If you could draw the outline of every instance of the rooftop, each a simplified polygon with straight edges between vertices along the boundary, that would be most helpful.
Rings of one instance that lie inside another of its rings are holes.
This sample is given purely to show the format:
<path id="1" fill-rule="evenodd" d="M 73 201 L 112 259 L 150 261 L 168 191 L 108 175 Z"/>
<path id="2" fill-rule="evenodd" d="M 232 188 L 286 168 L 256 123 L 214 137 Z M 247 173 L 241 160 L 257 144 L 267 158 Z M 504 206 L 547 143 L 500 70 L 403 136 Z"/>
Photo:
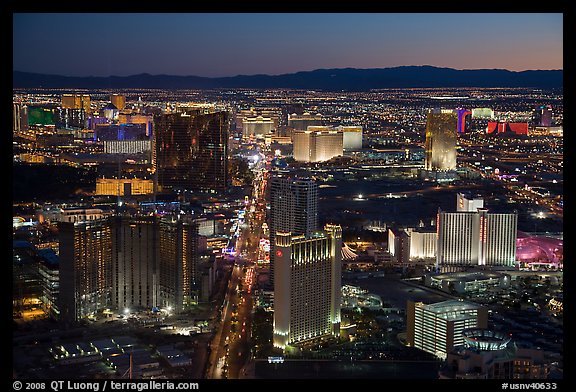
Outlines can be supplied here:
<path id="1" fill-rule="evenodd" d="M 449 300 L 441 302 L 432 304 L 423 304 L 419 307 L 436 314 L 440 317 L 450 319 L 458 319 L 462 318 L 462 311 L 476 310 L 480 308 L 480 306 L 476 304 L 469 302 L 458 300 Z"/>
<path id="2" fill-rule="evenodd" d="M 55 252 L 53 249 L 49 248 L 45 249 L 41 249 L 37 251 L 38 256 L 42 258 L 42 259 L 47 265 L 52 266 L 58 266 L 59 264 L 59 257 Z"/>
<path id="3" fill-rule="evenodd" d="M 466 272 L 450 273 L 435 275 L 432 276 L 433 279 L 441 280 L 450 282 L 459 281 L 471 282 L 472 281 L 491 279 L 500 279 L 503 275 L 502 273 L 490 272 L 485 272 Z"/>

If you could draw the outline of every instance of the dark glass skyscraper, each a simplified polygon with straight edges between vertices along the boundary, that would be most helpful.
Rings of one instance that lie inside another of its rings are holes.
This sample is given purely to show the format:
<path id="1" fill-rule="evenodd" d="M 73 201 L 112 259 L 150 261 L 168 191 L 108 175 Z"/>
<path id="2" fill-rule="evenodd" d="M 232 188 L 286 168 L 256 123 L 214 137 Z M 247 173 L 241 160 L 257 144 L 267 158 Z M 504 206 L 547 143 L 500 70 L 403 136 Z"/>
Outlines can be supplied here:
<path id="1" fill-rule="evenodd" d="M 155 165 L 157 173 L 158 190 L 162 192 L 180 190 L 208 192 L 212 193 L 225 190 L 228 182 L 227 173 L 227 146 L 229 125 L 227 113 L 223 111 L 214 113 L 187 112 L 183 113 L 163 114 L 155 117 Z"/>

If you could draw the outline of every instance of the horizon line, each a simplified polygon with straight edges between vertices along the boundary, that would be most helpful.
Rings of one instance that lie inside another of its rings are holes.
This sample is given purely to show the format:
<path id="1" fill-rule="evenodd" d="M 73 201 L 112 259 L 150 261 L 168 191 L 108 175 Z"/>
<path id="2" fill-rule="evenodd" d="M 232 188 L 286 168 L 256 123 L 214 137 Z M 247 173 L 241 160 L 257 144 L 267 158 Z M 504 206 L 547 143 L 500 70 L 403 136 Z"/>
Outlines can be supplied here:
<path id="1" fill-rule="evenodd" d="M 505 71 L 515 73 L 538 71 L 563 71 L 563 68 L 553 69 L 539 69 L 511 70 L 504 68 L 456 68 L 430 65 L 426 64 L 424 65 L 405 65 L 386 67 L 362 68 L 351 67 L 333 68 L 318 68 L 311 70 L 304 70 L 273 74 L 258 73 L 252 74 L 240 74 L 224 76 L 203 76 L 191 74 L 179 74 L 157 73 L 153 74 L 148 72 L 143 72 L 124 75 L 89 75 L 79 76 L 59 74 L 31 71 L 23 71 L 13 69 L 13 73 L 16 72 L 52 76 L 56 76 L 74 78 L 104 78 L 119 77 L 117 78 L 145 75 L 154 76 L 196 77 L 209 79 L 230 78 L 244 76 L 244 77 L 257 76 L 280 76 L 300 73 L 313 72 L 325 70 L 345 70 L 349 69 L 362 70 L 377 70 L 415 67 L 445 69 L 460 71 Z"/>

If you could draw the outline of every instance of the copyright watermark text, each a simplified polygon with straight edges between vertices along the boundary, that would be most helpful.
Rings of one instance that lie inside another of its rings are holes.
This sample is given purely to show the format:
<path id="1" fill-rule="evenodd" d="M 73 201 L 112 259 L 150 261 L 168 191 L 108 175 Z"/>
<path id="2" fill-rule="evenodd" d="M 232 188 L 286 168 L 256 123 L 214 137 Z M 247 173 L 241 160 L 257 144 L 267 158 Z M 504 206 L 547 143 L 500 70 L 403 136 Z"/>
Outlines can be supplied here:
<path id="1" fill-rule="evenodd" d="M 553 390 L 557 389 L 557 383 L 551 382 L 552 383 L 544 382 L 533 382 L 531 383 L 502 383 L 501 387 L 503 391 L 507 389 L 514 390 L 531 390 L 529 389 L 536 390 Z"/>
<path id="2" fill-rule="evenodd" d="M 42 382 L 32 382 L 17 380 L 13 382 L 13 391 L 26 391 L 51 390 L 55 392 L 68 391 L 90 391 L 95 392 L 116 391 L 135 391 L 140 392 L 150 390 L 199 390 L 199 384 L 195 382 L 185 382 L 163 381 L 150 380 L 144 381 L 115 381 L 111 380 L 93 381 L 71 381 L 57 380 Z"/>

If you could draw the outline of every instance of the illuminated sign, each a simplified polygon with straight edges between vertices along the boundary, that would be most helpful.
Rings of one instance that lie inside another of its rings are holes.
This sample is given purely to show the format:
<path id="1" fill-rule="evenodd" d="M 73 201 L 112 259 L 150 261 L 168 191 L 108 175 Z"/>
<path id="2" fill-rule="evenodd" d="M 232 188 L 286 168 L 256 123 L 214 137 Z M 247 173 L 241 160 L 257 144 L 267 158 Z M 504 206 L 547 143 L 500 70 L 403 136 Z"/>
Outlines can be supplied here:
<path id="1" fill-rule="evenodd" d="M 282 251 L 281 250 L 277 250 L 276 252 L 276 256 L 278 257 L 282 257 L 283 255 Z"/>
<path id="2" fill-rule="evenodd" d="M 268 362 L 271 363 L 282 363 L 284 362 L 284 358 L 279 356 L 275 357 L 270 356 L 269 358 L 268 356 Z"/>
<path id="3" fill-rule="evenodd" d="M 270 241 L 267 239 L 260 239 L 259 245 L 262 250 L 266 252 L 269 252 L 270 250 Z"/>

